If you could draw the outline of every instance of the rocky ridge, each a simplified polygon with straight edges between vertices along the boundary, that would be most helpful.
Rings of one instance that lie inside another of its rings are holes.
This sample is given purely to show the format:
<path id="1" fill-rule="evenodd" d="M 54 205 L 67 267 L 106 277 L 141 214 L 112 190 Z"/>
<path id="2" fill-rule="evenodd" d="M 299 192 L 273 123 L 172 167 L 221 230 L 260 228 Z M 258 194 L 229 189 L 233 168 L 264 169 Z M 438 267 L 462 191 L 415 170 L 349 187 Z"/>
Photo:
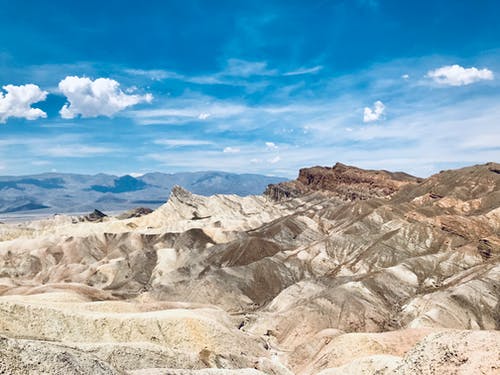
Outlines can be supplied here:
<path id="1" fill-rule="evenodd" d="M 278 201 L 303 196 L 315 192 L 319 192 L 330 197 L 337 197 L 345 201 L 363 200 L 376 197 L 387 197 L 397 192 L 403 185 L 419 183 L 420 179 L 402 172 L 390 172 L 382 170 L 365 170 L 340 163 L 336 163 L 333 167 L 316 167 L 300 169 L 297 180 L 288 181 L 269 185 L 264 194 Z"/>
<path id="2" fill-rule="evenodd" d="M 358 374 L 498 373 L 500 364 L 500 164 L 488 164 L 441 172 L 423 181 L 401 173 L 369 171 L 337 164 L 333 168 L 301 170 L 297 181 L 269 187 L 265 196 L 198 196 L 176 186 L 167 203 L 148 215 L 123 219 L 109 217 L 103 222 L 77 222 L 65 215 L 26 224 L 0 224 L 0 362 L 9 373 L 37 372 L 60 373 L 61 368 L 70 373 L 203 374 Z M 299 187 L 286 197 L 281 193 L 291 186 Z"/>

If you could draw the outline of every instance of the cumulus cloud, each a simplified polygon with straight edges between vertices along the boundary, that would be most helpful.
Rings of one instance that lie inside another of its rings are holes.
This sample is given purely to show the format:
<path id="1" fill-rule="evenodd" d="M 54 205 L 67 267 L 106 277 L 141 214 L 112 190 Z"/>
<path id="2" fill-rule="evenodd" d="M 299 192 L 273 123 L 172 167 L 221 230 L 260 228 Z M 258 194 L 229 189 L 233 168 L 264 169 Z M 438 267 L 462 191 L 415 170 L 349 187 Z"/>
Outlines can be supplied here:
<path id="1" fill-rule="evenodd" d="M 231 147 L 225 147 L 223 150 L 224 153 L 239 153 L 240 151 L 240 149 L 239 148 Z"/>
<path id="2" fill-rule="evenodd" d="M 483 80 L 493 80 L 494 76 L 492 71 L 488 69 L 478 69 L 474 67 L 466 68 L 456 64 L 455 65 L 445 66 L 428 72 L 426 76 L 433 79 L 436 82 L 443 85 L 458 86 L 468 85 Z"/>
<path id="3" fill-rule="evenodd" d="M 366 107 L 364 109 L 364 113 L 363 120 L 366 124 L 366 122 L 371 122 L 379 120 L 380 118 L 384 113 L 385 109 L 385 105 L 380 101 L 375 101 L 373 109 Z"/>
<path id="4" fill-rule="evenodd" d="M 60 110 L 61 117 L 68 119 L 74 118 L 80 115 L 83 117 L 112 116 L 116 113 L 130 106 L 143 102 L 151 102 L 153 98 L 151 94 L 141 95 L 128 95 L 121 90 L 117 81 L 107 78 L 100 78 L 93 80 L 86 77 L 68 76 L 59 83 L 59 89 L 67 98 L 68 102 Z"/>
<path id="5" fill-rule="evenodd" d="M 22 86 L 8 85 L 3 86 L 3 90 L 5 90 L 6 94 L 0 91 L 0 123 L 4 123 L 11 117 L 24 118 L 28 120 L 34 120 L 38 118 L 46 118 L 47 114 L 40 109 L 31 107 L 32 104 L 43 101 L 46 99 L 48 92 L 40 90 L 39 86 L 32 84 L 20 85 Z"/>

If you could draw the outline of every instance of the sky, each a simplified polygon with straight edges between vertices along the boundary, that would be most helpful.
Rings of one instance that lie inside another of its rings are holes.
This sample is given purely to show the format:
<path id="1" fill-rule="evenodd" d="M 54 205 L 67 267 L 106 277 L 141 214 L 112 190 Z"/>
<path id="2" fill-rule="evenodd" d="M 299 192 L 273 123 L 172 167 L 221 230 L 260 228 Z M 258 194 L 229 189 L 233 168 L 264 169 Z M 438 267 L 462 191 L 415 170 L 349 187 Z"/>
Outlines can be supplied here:
<path id="1" fill-rule="evenodd" d="M 130 1 L 0 1 L 0 175 L 16 175 L 49 172 L 132 174 L 211 170 L 295 177 L 299 168 L 340 162 L 370 169 L 401 170 L 424 177 L 441 170 L 500 160 L 500 2 L 494 0 L 404 1 L 395 0 L 239 1 L 234 0 Z"/>

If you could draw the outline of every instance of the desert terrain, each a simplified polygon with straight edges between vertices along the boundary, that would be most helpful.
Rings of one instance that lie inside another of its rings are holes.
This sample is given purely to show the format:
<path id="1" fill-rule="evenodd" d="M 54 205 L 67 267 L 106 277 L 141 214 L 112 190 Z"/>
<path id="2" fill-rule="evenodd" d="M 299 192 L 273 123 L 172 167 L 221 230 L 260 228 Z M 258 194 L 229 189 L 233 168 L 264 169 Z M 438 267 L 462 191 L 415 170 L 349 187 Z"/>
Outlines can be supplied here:
<path id="1" fill-rule="evenodd" d="M 176 185 L 166 203 L 150 213 L 143 211 L 116 217 L 78 217 L 62 215 L 20 223 L 8 222 L 0 224 L 0 374 L 280 374 L 500 374 L 500 164 L 490 163 L 441 172 L 423 180 L 404 173 L 365 170 L 338 163 L 332 167 L 317 167 L 301 169 L 297 180 L 270 185 L 263 195 L 244 196 L 228 195 L 198 196 Z"/>

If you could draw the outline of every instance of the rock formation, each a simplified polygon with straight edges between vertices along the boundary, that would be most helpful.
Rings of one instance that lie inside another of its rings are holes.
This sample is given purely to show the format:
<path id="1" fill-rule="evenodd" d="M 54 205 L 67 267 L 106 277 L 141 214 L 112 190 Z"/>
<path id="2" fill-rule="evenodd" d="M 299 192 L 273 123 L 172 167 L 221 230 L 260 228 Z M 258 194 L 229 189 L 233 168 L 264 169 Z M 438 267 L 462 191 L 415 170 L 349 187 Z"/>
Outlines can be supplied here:
<path id="1" fill-rule="evenodd" d="M 337 164 L 332 168 L 302 169 L 296 181 L 269 186 L 264 196 L 241 197 L 228 195 L 202 197 L 175 186 L 167 203 L 150 214 L 119 219 L 110 217 L 100 222 L 78 222 L 62 214 L 47 220 L 0 225 L 0 372 L 10 373 L 175 374 L 368 374 L 499 373 L 500 365 L 500 164 L 492 163 L 438 173 L 423 180 L 401 173 L 369 171 Z"/>
<path id="2" fill-rule="evenodd" d="M 331 197 L 336 197 L 346 201 L 363 200 L 376 197 L 387 197 L 392 195 L 402 187 L 408 184 L 415 184 L 421 180 L 402 172 L 391 172 L 385 171 L 367 170 L 345 165 L 337 162 L 333 167 L 320 167 L 304 168 L 299 171 L 299 177 L 295 180 L 268 185 L 265 194 L 278 201 L 284 199 L 293 198 L 303 196 L 312 192 L 318 191 Z"/>
<path id="3" fill-rule="evenodd" d="M 98 209 L 94 209 L 94 211 L 80 218 L 81 221 L 96 222 L 102 222 L 105 217 L 107 217 L 107 215 L 99 210 Z"/>
<path id="4" fill-rule="evenodd" d="M 153 210 L 149 208 L 145 207 L 139 207 L 132 209 L 123 213 L 116 217 L 119 219 L 127 219 L 144 216 L 149 214 L 153 212 Z"/>

